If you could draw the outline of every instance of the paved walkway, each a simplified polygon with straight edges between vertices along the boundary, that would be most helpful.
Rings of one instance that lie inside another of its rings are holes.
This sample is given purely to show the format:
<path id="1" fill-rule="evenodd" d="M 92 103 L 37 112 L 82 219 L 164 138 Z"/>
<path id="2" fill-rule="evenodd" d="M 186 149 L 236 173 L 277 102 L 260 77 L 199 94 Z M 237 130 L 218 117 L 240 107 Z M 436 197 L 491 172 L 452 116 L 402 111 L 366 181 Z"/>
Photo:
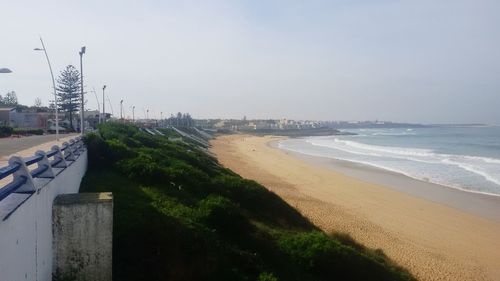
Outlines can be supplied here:
<path id="1" fill-rule="evenodd" d="M 48 143 L 52 144 L 49 147 L 56 144 L 55 139 L 55 135 L 42 135 L 38 136 L 33 136 L 17 138 L 0 138 L 0 157 L 8 156 L 16 153 L 17 152 L 25 150 L 39 145 Z M 73 138 L 79 134 L 65 134 L 60 136 L 62 141 L 61 143 L 68 140 L 68 137 Z"/>
<path id="2" fill-rule="evenodd" d="M 62 146 L 62 143 L 69 141 L 69 140 L 78 136 L 78 134 L 65 134 L 60 136 L 60 140 L 56 141 L 54 135 L 34 136 L 19 138 L 4 138 L 0 139 L 0 168 L 7 166 L 9 158 L 14 155 L 18 156 L 25 157 L 33 156 L 37 150 L 49 151 L 53 145 L 58 145 Z M 11 176 L 0 180 L 0 188 L 11 180 Z"/>

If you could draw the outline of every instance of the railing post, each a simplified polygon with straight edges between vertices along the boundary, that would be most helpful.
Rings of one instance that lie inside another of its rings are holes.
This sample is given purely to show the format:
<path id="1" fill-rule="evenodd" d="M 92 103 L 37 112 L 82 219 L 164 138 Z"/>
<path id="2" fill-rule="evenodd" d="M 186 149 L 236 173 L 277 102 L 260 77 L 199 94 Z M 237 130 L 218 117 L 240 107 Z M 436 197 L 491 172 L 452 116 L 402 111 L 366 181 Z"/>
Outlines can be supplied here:
<path id="1" fill-rule="evenodd" d="M 69 143 L 65 142 L 64 144 L 63 142 L 63 146 L 67 146 L 66 147 L 64 150 L 64 158 L 68 161 L 74 161 L 76 160 L 76 156 L 73 153 L 71 145 Z"/>
<path id="2" fill-rule="evenodd" d="M 80 154 L 80 152 L 77 146 L 77 142 L 73 139 L 72 139 L 68 142 L 70 142 L 70 148 L 73 154 L 74 156 L 75 154 L 75 160 Z"/>
<path id="3" fill-rule="evenodd" d="M 83 139 L 80 136 L 77 140 L 77 145 L 78 143 L 77 147 L 80 152 L 80 153 L 85 151 Z"/>
<path id="4" fill-rule="evenodd" d="M 30 172 L 25 164 L 24 160 L 20 157 L 18 156 L 14 156 L 9 159 L 9 165 L 20 165 L 20 168 L 12 174 L 13 176 L 13 182 L 25 182 L 19 186 L 20 187 L 15 190 L 15 192 L 32 192 L 36 191 L 32 176 L 31 176 Z"/>
<path id="5" fill-rule="evenodd" d="M 58 152 L 53 156 L 54 158 L 54 160 L 53 160 L 55 164 L 52 166 L 55 168 L 66 168 L 67 166 L 66 160 L 65 159 L 59 146 L 55 145 L 52 148 L 52 150 L 54 150 Z"/>
<path id="6" fill-rule="evenodd" d="M 39 162 L 38 160 L 37 164 L 38 169 L 44 172 L 39 173 L 34 177 L 47 178 L 54 178 L 55 176 L 49 161 L 44 151 L 40 150 L 35 153 L 35 155 L 44 157 Z"/>

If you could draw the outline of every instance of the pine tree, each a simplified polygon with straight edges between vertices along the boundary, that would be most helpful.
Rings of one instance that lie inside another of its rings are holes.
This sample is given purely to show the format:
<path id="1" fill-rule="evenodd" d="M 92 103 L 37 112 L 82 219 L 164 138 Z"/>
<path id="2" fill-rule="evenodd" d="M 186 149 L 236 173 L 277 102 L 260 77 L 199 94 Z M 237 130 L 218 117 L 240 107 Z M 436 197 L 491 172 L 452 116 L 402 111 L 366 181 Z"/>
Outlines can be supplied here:
<path id="1" fill-rule="evenodd" d="M 38 96 L 36 99 L 35 97 L 34 106 L 36 108 L 41 108 L 42 106 L 42 102 L 40 98 Z"/>
<path id="2" fill-rule="evenodd" d="M 2 98 L 1 94 L 0 96 L 0 105 L 9 106 L 16 106 L 18 103 L 17 95 L 16 95 L 15 91 L 11 91 L 9 92 Z"/>
<path id="3" fill-rule="evenodd" d="M 57 80 L 57 84 L 56 88 L 58 97 L 58 106 L 60 111 L 69 113 L 70 125 L 72 131 L 73 129 L 73 113 L 77 111 L 80 105 L 80 97 L 79 93 L 80 89 L 80 74 L 78 70 L 72 65 L 68 65 L 61 73 Z"/>

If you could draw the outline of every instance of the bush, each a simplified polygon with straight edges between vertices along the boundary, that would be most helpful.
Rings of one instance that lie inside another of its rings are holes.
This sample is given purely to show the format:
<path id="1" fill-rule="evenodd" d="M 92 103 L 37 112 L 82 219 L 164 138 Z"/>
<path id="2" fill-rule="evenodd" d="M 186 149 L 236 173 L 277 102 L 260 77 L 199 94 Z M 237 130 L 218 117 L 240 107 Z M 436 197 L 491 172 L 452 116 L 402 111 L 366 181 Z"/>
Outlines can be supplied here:
<path id="1" fill-rule="evenodd" d="M 274 274 L 268 272 L 264 272 L 259 275 L 258 281 L 278 281 L 278 277 L 277 279 L 275 275 L 274 277 Z"/>
<path id="2" fill-rule="evenodd" d="M 321 232 L 316 231 L 311 232 L 292 234 L 286 234 L 281 237 L 279 241 L 280 249 L 292 258 L 296 265 L 304 268 L 312 274 L 326 280 L 331 276 L 335 276 L 343 280 L 411 280 L 411 275 L 407 272 L 393 265 L 382 256 L 378 256 L 374 253 L 361 252 L 332 238 Z"/>
<path id="3" fill-rule="evenodd" d="M 141 180 L 139 181 L 147 182 L 162 181 L 168 178 L 164 173 L 163 169 L 156 163 L 150 155 L 140 152 L 136 157 L 122 160 L 123 161 L 118 162 L 118 166 L 125 174 L 131 178 Z M 117 152 L 123 148 L 117 145 L 113 148 L 118 149 Z"/>
<path id="4" fill-rule="evenodd" d="M 251 230 L 251 226 L 246 217 L 242 213 L 240 208 L 228 199 L 221 196 L 211 195 L 200 202 L 199 209 L 202 220 L 209 226 L 213 228 L 221 234 L 229 237 L 238 238 L 242 233 L 246 233 Z"/>
<path id="5" fill-rule="evenodd" d="M 14 131 L 12 127 L 8 126 L 0 126 L 0 137 L 8 137 L 12 135 L 13 131 Z"/>
<path id="6" fill-rule="evenodd" d="M 15 134 L 24 135 L 43 135 L 44 132 L 43 129 L 31 128 L 14 128 L 14 132 Z"/>

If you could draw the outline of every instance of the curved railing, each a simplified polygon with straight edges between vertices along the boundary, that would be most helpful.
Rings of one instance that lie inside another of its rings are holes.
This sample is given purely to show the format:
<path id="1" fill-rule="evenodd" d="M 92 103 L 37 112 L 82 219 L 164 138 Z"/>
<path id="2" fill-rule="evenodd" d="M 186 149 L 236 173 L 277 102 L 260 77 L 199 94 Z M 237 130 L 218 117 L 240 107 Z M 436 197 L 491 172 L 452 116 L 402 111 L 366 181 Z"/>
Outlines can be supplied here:
<path id="1" fill-rule="evenodd" d="M 4 179 L 9 176 L 12 176 L 12 180 L 3 186 L 0 186 L 0 201 L 14 193 L 33 193 L 41 186 L 42 186 L 52 179 L 69 166 L 85 151 L 85 146 L 80 136 L 67 142 L 63 143 L 62 147 L 55 145 L 47 152 L 41 151 L 37 151 L 34 156 L 23 158 L 16 156 L 11 157 L 8 162 L 8 166 L 0 168 L 0 180 Z M 36 168 L 29 169 L 36 164 Z"/>

